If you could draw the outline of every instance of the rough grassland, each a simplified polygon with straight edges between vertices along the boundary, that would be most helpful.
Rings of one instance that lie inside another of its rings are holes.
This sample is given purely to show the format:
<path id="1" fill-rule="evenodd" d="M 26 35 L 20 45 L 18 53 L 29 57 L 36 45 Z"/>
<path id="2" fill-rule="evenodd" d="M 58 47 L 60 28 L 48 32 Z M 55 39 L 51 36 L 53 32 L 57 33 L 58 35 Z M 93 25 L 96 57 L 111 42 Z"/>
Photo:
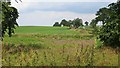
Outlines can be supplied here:
<path id="1" fill-rule="evenodd" d="M 118 66 L 118 55 L 117 51 L 113 50 L 113 49 L 108 47 L 104 47 L 100 49 L 97 49 L 93 46 L 95 46 L 95 42 L 94 37 L 91 33 L 91 29 L 70 29 L 66 27 L 50 27 L 36 26 L 38 27 L 32 26 L 23 26 L 16 29 L 16 34 L 15 34 L 10 38 L 6 35 L 3 42 L 3 56 L 2 63 L 3 61 L 3 66 L 10 66 L 8 65 L 15 66 L 54 66 Z"/>

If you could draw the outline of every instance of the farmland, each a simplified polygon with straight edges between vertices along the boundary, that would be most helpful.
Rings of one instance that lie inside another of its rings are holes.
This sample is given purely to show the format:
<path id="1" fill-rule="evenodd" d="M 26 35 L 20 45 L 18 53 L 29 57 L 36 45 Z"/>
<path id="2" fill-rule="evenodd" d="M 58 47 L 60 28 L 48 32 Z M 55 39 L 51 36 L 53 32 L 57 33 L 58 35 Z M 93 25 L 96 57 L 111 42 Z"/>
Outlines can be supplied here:
<path id="1" fill-rule="evenodd" d="M 118 55 L 117 51 L 109 47 L 95 48 L 96 44 L 95 38 L 93 34 L 92 35 L 92 30 L 91 28 L 87 28 L 83 29 L 84 28 L 74 29 L 70 29 L 67 27 L 58 27 L 32 26 L 20 26 L 14 31 L 16 32 L 12 37 L 8 37 L 6 34 L 2 44 L 3 48 L 2 55 L 3 55 L 2 62 L 3 66 L 118 66 Z"/>

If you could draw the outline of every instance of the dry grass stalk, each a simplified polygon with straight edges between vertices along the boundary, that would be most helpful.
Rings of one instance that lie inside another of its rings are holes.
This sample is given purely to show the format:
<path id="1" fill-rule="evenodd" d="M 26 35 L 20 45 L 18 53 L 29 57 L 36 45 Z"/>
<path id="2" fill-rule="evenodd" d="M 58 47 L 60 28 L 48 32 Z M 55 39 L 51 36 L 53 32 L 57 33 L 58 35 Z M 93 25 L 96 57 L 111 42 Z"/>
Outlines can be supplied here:
<path id="1" fill-rule="evenodd" d="M 82 48 L 80 52 L 79 51 L 79 46 L 78 44 L 76 55 L 77 58 L 76 59 L 79 67 L 81 63 L 81 61 L 80 56 L 81 58 L 80 54 L 82 53 Z M 83 48 L 83 45 L 80 47 Z"/>

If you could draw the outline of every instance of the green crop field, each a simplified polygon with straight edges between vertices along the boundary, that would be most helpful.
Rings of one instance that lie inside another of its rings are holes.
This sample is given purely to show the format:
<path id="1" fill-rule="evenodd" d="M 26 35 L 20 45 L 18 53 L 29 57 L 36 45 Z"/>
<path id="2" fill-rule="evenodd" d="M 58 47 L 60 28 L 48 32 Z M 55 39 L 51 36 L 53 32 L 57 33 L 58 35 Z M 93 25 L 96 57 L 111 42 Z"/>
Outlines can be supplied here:
<path id="1" fill-rule="evenodd" d="M 95 48 L 96 44 L 95 38 L 93 34 L 92 33 L 92 29 L 88 28 L 70 29 L 67 27 L 59 27 L 41 26 L 20 26 L 15 30 L 15 34 L 11 37 L 8 37 L 6 34 L 2 45 L 3 47 L 2 55 L 3 55 L 2 61 L 2 65 L 5 66 L 117 66 L 118 64 L 118 55 L 117 51 L 113 49 L 108 47 L 104 47 L 99 49 Z"/>
<path id="2" fill-rule="evenodd" d="M 48 35 L 55 34 L 68 34 L 66 35 L 75 34 L 80 34 L 80 33 L 76 31 L 68 30 L 70 28 L 66 27 L 59 27 L 45 26 L 21 26 L 16 29 L 16 33 L 23 33 L 24 34 L 29 33 L 33 33 L 46 34 L 50 34 Z"/>

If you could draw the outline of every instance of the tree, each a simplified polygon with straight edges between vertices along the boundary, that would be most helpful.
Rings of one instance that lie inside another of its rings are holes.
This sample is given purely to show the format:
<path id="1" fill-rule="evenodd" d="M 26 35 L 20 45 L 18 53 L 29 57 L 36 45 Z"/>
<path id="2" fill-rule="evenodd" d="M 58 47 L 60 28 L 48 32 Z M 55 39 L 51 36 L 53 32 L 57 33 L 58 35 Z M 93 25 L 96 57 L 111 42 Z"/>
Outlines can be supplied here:
<path id="1" fill-rule="evenodd" d="M 74 28 L 73 21 L 71 20 L 68 21 L 70 24 L 69 28 L 71 29 Z"/>
<path id="2" fill-rule="evenodd" d="M 88 22 L 87 21 L 85 22 L 86 26 L 88 26 Z"/>
<path id="3" fill-rule="evenodd" d="M 90 26 L 93 28 L 95 28 L 97 24 L 97 23 L 96 19 L 94 19 L 90 22 Z"/>
<path id="4" fill-rule="evenodd" d="M 76 29 L 77 28 L 81 26 L 83 26 L 83 22 L 82 19 L 77 18 L 73 20 L 73 25 Z"/>
<path id="5" fill-rule="evenodd" d="M 108 45 L 112 47 L 120 47 L 120 1 L 116 2 L 118 3 L 113 3 L 109 4 L 107 7 L 102 8 L 98 11 L 96 15 L 97 15 L 96 20 L 98 22 L 102 22 L 103 24 L 100 28 L 100 29 L 98 33 L 98 39 L 99 37 L 102 42 L 103 40 L 104 45 Z"/>
<path id="6" fill-rule="evenodd" d="M 60 25 L 67 26 L 68 26 L 69 28 L 70 24 L 67 20 L 63 19 L 60 24 Z"/>
<path id="7" fill-rule="evenodd" d="M 73 22 L 74 21 L 70 20 L 68 21 L 71 26 L 73 23 Z"/>
<path id="8" fill-rule="evenodd" d="M 60 24 L 60 26 L 63 26 L 61 25 L 66 26 L 70 28 L 77 28 L 81 26 L 83 26 L 83 22 L 82 19 L 76 18 L 77 19 L 66 21 L 68 20 L 63 19 Z M 56 24 L 58 24 L 57 22 Z M 55 24 L 54 23 L 54 25 L 55 25 Z"/>
<path id="9" fill-rule="evenodd" d="M 2 31 L 1 29 L 2 33 L 2 38 L 7 31 L 8 34 L 10 38 L 14 32 L 14 28 L 15 30 L 16 26 L 18 26 L 18 25 L 16 21 L 16 18 L 17 20 L 19 16 L 18 13 L 17 9 L 14 7 L 9 6 L 11 5 L 11 2 L 0 2 L 2 5 L 1 4 L 2 10 L 1 9 L 2 13 L 2 23 L 1 21 L 2 25 Z"/>
<path id="10" fill-rule="evenodd" d="M 56 23 L 52 26 L 60 26 L 59 22 L 54 22 Z"/>

